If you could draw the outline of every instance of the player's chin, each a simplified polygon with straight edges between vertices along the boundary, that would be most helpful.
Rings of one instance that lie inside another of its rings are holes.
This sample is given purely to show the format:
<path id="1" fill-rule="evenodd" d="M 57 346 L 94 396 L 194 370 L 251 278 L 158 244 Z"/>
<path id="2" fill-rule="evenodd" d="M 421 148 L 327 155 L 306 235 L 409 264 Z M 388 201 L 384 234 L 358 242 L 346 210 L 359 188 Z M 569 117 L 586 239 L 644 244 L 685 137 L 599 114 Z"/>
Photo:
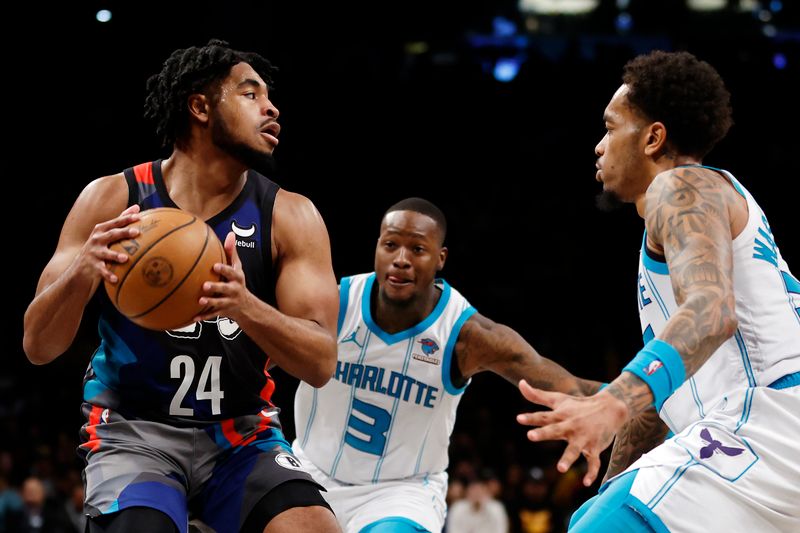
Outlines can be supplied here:
<path id="1" fill-rule="evenodd" d="M 386 283 L 384 286 L 384 294 L 387 299 L 396 303 L 402 303 L 407 302 L 412 299 L 415 293 L 414 285 L 410 283 L 399 285 L 398 284 Z"/>

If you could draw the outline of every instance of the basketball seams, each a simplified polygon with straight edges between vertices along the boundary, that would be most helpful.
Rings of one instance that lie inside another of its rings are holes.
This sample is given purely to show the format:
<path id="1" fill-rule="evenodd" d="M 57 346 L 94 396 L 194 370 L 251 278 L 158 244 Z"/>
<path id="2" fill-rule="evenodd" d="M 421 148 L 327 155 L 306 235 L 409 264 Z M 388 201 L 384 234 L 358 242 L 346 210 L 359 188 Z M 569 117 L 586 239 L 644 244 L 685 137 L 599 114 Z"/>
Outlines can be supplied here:
<path id="1" fill-rule="evenodd" d="M 183 212 L 188 216 L 192 217 L 190 221 L 174 228 L 149 245 L 145 248 L 137 252 L 138 256 L 128 267 L 127 271 L 117 285 L 114 300 L 115 306 L 119 307 L 119 300 L 122 289 L 126 281 L 137 265 L 147 254 L 151 249 L 164 239 L 177 231 L 193 224 L 198 220 L 197 217 L 189 213 Z M 136 316 L 141 316 L 145 313 Z"/>
<path id="2" fill-rule="evenodd" d="M 180 281 L 160 300 L 151 307 L 145 311 L 136 315 L 131 315 L 127 318 L 134 320 L 140 318 L 154 311 L 173 295 L 194 272 L 195 269 L 202 258 L 208 245 L 209 239 L 209 231 L 212 229 L 206 225 L 207 232 L 206 230 L 205 240 L 201 249 L 191 266 Z M 175 231 L 173 230 L 163 236 L 149 247 L 148 250 Z M 195 217 L 192 222 L 199 220 Z M 190 317 L 186 320 L 189 320 L 193 317 Z M 132 265 L 131 270 L 134 269 Z"/>

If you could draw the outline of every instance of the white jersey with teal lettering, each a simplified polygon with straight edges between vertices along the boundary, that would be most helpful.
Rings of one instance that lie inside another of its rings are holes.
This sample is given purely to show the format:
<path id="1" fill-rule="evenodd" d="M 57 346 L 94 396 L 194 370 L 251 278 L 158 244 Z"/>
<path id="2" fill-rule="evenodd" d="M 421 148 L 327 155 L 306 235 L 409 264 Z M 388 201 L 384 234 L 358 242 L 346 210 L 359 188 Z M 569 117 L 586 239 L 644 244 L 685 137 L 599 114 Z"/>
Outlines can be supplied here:
<path id="1" fill-rule="evenodd" d="M 392 334 L 384 332 L 371 318 L 370 299 L 376 277 L 373 273 L 343 278 L 340 287 L 340 308 L 338 324 L 338 360 L 334 376 L 324 387 L 316 389 L 301 381 L 295 399 L 296 444 L 317 468 L 336 481 L 352 484 L 364 484 L 424 476 L 443 472 L 448 464 L 447 451 L 459 401 L 464 388 L 456 388 L 450 380 L 451 363 L 456 340 L 463 324 L 476 311 L 465 298 L 442 279 L 435 282 L 442 292 L 433 312 L 424 320 L 408 330 Z"/>
<path id="2" fill-rule="evenodd" d="M 733 241 L 733 273 L 736 313 L 739 325 L 735 335 L 726 341 L 701 368 L 666 400 L 660 412 L 661 417 L 674 432 L 678 433 L 695 421 L 702 419 L 729 392 L 738 389 L 769 385 L 784 376 L 800 371 L 800 285 L 781 256 L 764 213 L 753 198 L 729 172 L 713 168 L 729 178 L 737 190 L 747 201 L 749 215 L 746 227 Z M 638 279 L 638 298 L 641 324 L 645 343 L 661 332 L 669 318 L 677 309 L 667 264 L 647 250 L 645 237 L 642 247 Z"/>

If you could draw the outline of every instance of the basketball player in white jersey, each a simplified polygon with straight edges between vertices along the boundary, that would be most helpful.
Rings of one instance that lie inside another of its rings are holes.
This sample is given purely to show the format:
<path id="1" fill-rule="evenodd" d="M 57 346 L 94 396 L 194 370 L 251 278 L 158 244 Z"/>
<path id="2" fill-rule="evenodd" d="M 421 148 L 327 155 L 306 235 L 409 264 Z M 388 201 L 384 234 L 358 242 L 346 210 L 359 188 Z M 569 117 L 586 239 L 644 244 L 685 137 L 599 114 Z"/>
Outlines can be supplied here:
<path id="1" fill-rule="evenodd" d="M 340 286 L 340 308 L 338 322 L 338 364 L 332 380 L 319 390 L 301 383 L 294 402 L 297 439 L 292 447 L 305 467 L 327 490 L 326 496 L 345 532 L 440 532 L 444 524 L 448 441 L 455 422 L 457 404 L 472 375 L 489 369 L 515 384 L 524 378 L 543 388 L 579 395 L 593 394 L 601 384 L 577 379 L 561 367 L 538 354 L 518 333 L 479 314 L 458 291 L 436 276 L 445 264 L 447 249 L 443 247 L 446 231 L 445 217 L 436 206 L 420 198 L 408 198 L 389 208 L 382 221 L 375 257 L 375 272 L 342 278 Z"/>
<path id="2" fill-rule="evenodd" d="M 583 398 L 537 390 L 520 383 L 523 396 L 553 410 L 519 415 L 518 422 L 539 427 L 528 432 L 532 441 L 560 439 L 569 441 L 558 467 L 563 473 L 582 453 L 590 464 L 584 483 L 591 484 L 599 468 L 598 454 L 617 436 L 606 482 L 597 495 L 574 514 L 570 531 L 747 532 L 800 531 L 800 285 L 782 258 L 766 217 L 749 192 L 728 171 L 702 166 L 701 160 L 731 126 L 729 94 L 715 69 L 687 53 L 651 52 L 626 64 L 622 83 L 605 110 L 606 134 L 596 148 L 598 176 L 605 193 L 634 204 L 645 221 L 637 290 L 645 346 L 610 385 L 594 396 Z M 642 456 L 665 437 L 669 428 L 675 435 Z"/>

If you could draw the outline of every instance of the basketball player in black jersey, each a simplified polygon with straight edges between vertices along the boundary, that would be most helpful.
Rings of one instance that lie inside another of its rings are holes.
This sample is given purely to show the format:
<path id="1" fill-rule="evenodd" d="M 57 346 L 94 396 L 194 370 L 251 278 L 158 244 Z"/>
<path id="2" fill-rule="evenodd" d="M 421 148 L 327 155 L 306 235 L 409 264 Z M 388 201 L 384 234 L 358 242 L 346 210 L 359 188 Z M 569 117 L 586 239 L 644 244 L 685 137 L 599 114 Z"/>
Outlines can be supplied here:
<path id="1" fill-rule="evenodd" d="M 337 524 L 319 489 L 294 456 L 282 434 L 276 408 L 269 400 L 275 386 L 267 370 L 272 363 L 314 386 L 323 386 L 333 374 L 336 358 L 337 284 L 332 270 L 329 237 L 320 215 L 308 198 L 283 190 L 254 170 L 269 162 L 279 138 L 278 110 L 269 99 L 271 65 L 259 55 L 233 50 L 221 41 L 211 41 L 205 46 L 176 50 L 149 81 L 145 115 L 157 122 L 157 133 L 173 151 L 168 159 L 146 163 L 93 181 L 81 193 L 65 221 L 55 253 L 41 275 L 36 294 L 24 317 L 24 350 L 32 363 L 45 364 L 60 356 L 74 340 L 86 305 L 95 294 L 101 299 L 100 344 L 91 361 L 84 384 L 84 424 L 80 452 L 85 458 L 86 507 L 90 532 L 187 532 L 189 517 L 197 517 L 218 532 L 338 531 Z M 101 281 L 118 282 L 107 265 L 126 262 L 126 255 L 109 250 L 110 243 L 136 238 L 140 210 L 159 206 L 178 207 L 204 219 L 224 242 L 228 263 L 214 265 L 224 280 L 206 283 L 200 304 L 211 310 L 184 329 L 166 332 L 141 329 L 119 314 L 99 288 Z"/>

